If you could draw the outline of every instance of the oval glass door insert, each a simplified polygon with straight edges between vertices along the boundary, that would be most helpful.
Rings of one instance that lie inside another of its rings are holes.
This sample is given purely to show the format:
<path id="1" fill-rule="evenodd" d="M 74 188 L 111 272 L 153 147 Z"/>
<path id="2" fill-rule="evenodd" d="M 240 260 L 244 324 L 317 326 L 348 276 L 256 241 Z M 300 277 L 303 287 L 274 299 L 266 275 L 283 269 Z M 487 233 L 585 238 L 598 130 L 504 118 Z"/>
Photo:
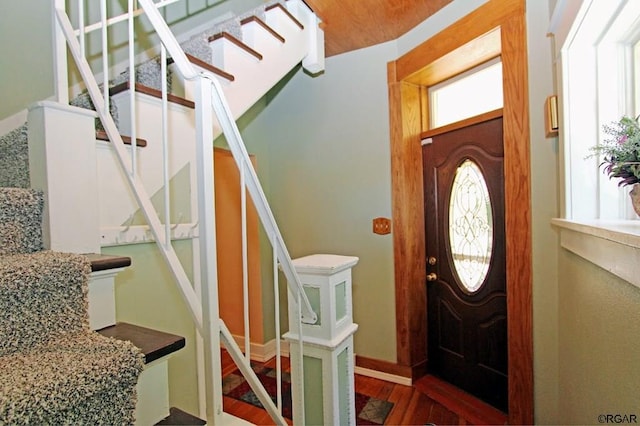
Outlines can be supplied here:
<path id="1" fill-rule="evenodd" d="M 449 210 L 449 239 L 455 271 L 464 289 L 471 293 L 478 291 L 484 282 L 487 275 L 491 259 L 493 239 L 493 231 L 492 208 L 486 183 L 483 173 L 474 161 L 467 159 L 457 168 L 451 191 Z"/>

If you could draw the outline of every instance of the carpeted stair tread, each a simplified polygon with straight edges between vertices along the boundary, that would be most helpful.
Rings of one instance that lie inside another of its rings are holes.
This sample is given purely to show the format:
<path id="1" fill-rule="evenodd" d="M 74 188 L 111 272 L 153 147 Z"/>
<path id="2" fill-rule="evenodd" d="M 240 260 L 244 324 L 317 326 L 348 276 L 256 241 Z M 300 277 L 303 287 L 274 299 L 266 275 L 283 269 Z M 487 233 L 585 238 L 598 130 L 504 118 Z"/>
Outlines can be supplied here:
<path id="1" fill-rule="evenodd" d="M 41 250 L 43 246 L 41 226 L 44 201 L 42 192 L 30 189 L 18 188 L 0 188 L 0 255 L 7 254 L 29 253 Z"/>
<path id="2" fill-rule="evenodd" d="M 89 259 L 91 266 L 91 271 L 94 272 L 112 269 L 122 268 L 127 267 L 131 265 L 131 259 L 130 257 L 114 255 L 109 255 L 94 253 L 84 254 Z"/>
<path id="3" fill-rule="evenodd" d="M 26 351 L 55 339 L 60 336 L 83 331 L 89 332 L 86 291 L 84 282 L 90 271 L 90 266 L 85 256 L 49 251 L 0 256 L 0 356 L 12 354 L 17 351 Z"/>
<path id="4" fill-rule="evenodd" d="M 83 255 L 42 250 L 41 226 L 43 206 L 43 193 L 34 190 L 13 188 L 0 188 L 0 372 L 0 424 L 131 424 L 134 420 L 136 400 L 136 384 L 144 366 L 144 358 L 140 350 L 129 342 L 120 341 L 99 335 L 90 329 L 88 314 L 88 280 L 91 270 L 90 258 Z"/>
<path id="5" fill-rule="evenodd" d="M 138 349 L 129 343 L 107 338 L 95 333 L 78 332 L 68 334 L 62 339 L 54 340 L 28 351 L 15 352 L 9 355 L 0 356 L 0 369 L 3 373 L 0 382 L 0 423 L 15 424 L 118 424 L 132 421 L 136 403 L 135 386 L 143 366 L 142 357 Z"/>
<path id="6" fill-rule="evenodd" d="M 112 326 L 107 327 L 98 331 L 101 335 L 114 338 L 120 340 L 129 341 L 141 350 L 145 357 L 145 361 L 147 364 L 160 358 L 182 349 L 185 345 L 185 338 L 180 336 L 127 323 L 120 322 Z"/>
<path id="7" fill-rule="evenodd" d="M 98 140 L 110 142 L 110 138 L 104 130 L 97 130 L 96 133 L 96 139 Z M 147 147 L 147 140 L 140 138 L 136 138 L 136 147 Z M 132 137 L 125 135 L 121 135 L 122 141 L 123 139 L 124 144 L 131 145 L 132 143 Z"/>
<path id="8" fill-rule="evenodd" d="M 9 254 L 0 256 L 0 378 L 0 419 L 8 424 L 95 424 L 132 423 L 135 410 L 135 387 L 138 377 L 144 366 L 144 359 L 138 348 L 130 343 L 107 338 L 90 330 L 87 308 L 88 277 L 91 269 L 89 259 L 82 255 L 49 251 Z"/>
<path id="9" fill-rule="evenodd" d="M 23 125 L 0 137 L 0 187 L 9 187 L 28 188 L 30 185 L 30 180 L 28 150 L 28 133 L 27 122 Z"/>
<path id="10" fill-rule="evenodd" d="M 169 416 L 155 424 L 158 425 L 191 425 L 196 426 L 205 425 L 206 421 L 199 418 L 181 410 L 175 407 L 171 407 Z"/>

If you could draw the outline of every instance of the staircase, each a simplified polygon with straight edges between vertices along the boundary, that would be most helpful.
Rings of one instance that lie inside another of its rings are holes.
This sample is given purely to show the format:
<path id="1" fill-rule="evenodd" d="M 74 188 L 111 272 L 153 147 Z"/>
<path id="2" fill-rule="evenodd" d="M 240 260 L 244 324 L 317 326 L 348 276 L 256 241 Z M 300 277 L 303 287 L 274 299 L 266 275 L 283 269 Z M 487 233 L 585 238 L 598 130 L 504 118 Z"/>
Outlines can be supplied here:
<path id="1" fill-rule="evenodd" d="M 185 346 L 185 338 L 125 323 L 115 323 L 115 306 L 112 302 L 114 276 L 131 262 L 128 258 L 100 255 L 80 255 L 42 250 L 41 220 L 44 201 L 42 193 L 30 189 L 2 187 L 0 191 L 0 335 L 0 364 L 3 374 L 0 384 L 0 424 L 123 424 L 154 424 L 170 416 L 167 369 L 169 356 Z M 180 420 L 199 425 L 200 420 L 181 411 Z"/>
<path id="2" fill-rule="evenodd" d="M 323 40 L 316 16 L 299 0 L 274 2 L 218 25 L 178 44 L 151 0 L 139 0 L 141 10 L 128 10 L 129 19 L 144 13 L 163 42 L 159 56 L 135 67 L 132 53 L 126 70 L 112 79 L 106 74 L 99 85 L 84 55 L 84 27 L 73 29 L 63 0 L 53 0 L 56 28 L 57 102 L 42 101 L 30 109 L 28 128 L 15 130 L 20 135 L 29 134 L 28 175 L 8 184 L 36 188 L 19 190 L 35 195 L 44 223 L 35 233 L 41 238 L 0 256 L 8 264 L 28 265 L 27 256 L 47 256 L 51 253 L 99 253 L 103 247 L 155 240 L 191 313 L 194 324 L 202 338 L 199 385 L 209 391 L 205 399 L 212 424 L 228 423 L 231 419 L 223 414 L 219 347 L 223 343 L 276 424 L 286 422 L 250 367 L 248 346 L 242 352 L 219 317 L 215 257 L 215 212 L 213 200 L 213 139 L 223 133 L 240 171 L 241 181 L 253 201 L 266 234 L 274 249 L 274 288 L 277 293 L 277 269 L 280 265 L 287 279 L 299 322 L 313 323 L 316 317 L 301 285 L 234 121 L 300 62 L 312 75 L 323 70 Z M 80 265 L 77 292 L 79 318 L 70 329 L 63 323 L 46 331 L 44 340 L 17 335 L 18 344 L 7 348 L 7 355 L 38 349 L 39 353 L 59 349 L 56 337 L 78 328 L 79 338 L 103 346 L 128 349 L 136 380 L 120 373 L 92 378 L 96 383 L 121 380 L 129 386 L 108 409 L 86 403 L 86 413 L 70 416 L 75 407 L 70 403 L 39 418 L 39 399 L 24 407 L 28 423 L 91 423 L 89 415 L 98 423 L 108 423 L 173 424 L 178 418 L 199 424 L 199 420 L 168 406 L 167 358 L 186 344 L 182 337 L 116 322 L 113 279 L 131 261 L 97 255 L 65 255 Z M 66 55 L 67 46 L 89 92 L 69 101 Z M 193 242 L 194 265 L 182 265 L 171 242 L 177 237 Z M 188 172 L 188 201 L 172 199 L 169 188 L 173 178 Z M 5 317 L 1 322 L 7 334 L 22 330 Z M 23 418 L 0 412 L 0 422 L 21 423 Z M 86 374 L 68 370 L 64 375 L 70 383 Z M 104 37 L 112 19 L 102 15 L 101 24 Z M 149 336 L 165 343 L 147 350 Z M 2 237 L 6 227 L 0 229 L 0 238 L 13 247 L 15 237 Z M 41 288 L 30 304 L 47 299 Z M 291 368 L 302 369 L 302 357 L 292 361 Z M 179 207 L 187 209 L 185 215 L 173 213 Z M 24 305 L 21 316 L 33 316 Z M 24 162 L 24 155 L 16 154 L 16 162 Z M 61 350 L 79 351 L 73 344 Z M 17 400 L 11 395 L 6 403 L 10 406 Z M 123 369 L 128 363 L 115 357 Z M 120 406 L 122 418 L 113 417 Z M 69 105 L 90 107 L 94 112 Z M 277 321 L 276 336 L 282 335 Z M 56 281 L 33 278 L 35 282 Z M 112 358 L 99 356 L 105 362 Z M 106 58 L 103 69 L 109 68 Z"/>
<path id="3" fill-rule="evenodd" d="M 133 424 L 136 402 L 136 385 L 144 365 L 143 356 L 137 347 L 127 341 L 108 338 L 90 330 L 87 305 L 88 282 L 91 266 L 88 258 L 80 255 L 42 250 L 41 225 L 43 198 L 41 192 L 19 188 L 0 188 L 0 195 L 0 328 L 0 368 L 3 372 L 0 384 L 0 423 L 7 424 Z"/>

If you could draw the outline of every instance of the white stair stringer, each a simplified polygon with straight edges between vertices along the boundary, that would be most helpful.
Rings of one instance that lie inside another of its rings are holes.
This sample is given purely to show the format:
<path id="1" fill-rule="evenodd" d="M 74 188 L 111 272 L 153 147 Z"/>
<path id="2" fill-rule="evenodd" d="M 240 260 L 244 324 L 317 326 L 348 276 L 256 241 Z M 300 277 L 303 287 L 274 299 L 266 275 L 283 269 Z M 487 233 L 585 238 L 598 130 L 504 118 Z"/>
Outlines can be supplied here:
<path id="1" fill-rule="evenodd" d="M 242 41 L 262 56 L 261 61 L 226 39 L 218 39 L 210 44 L 214 60 L 212 65 L 232 75 L 234 80 L 230 81 L 194 64 L 200 72 L 220 81 L 233 116 L 237 119 L 253 105 L 292 69 L 306 58 L 310 50 L 317 55 L 317 46 L 313 45 L 322 35 L 317 18 L 300 0 L 288 0 L 287 5 L 294 20 L 279 6 L 268 9 L 265 13 L 265 23 L 284 39 L 284 43 L 258 24 L 250 21 L 242 26 Z M 100 201 L 100 225 L 103 230 L 116 230 L 112 232 L 103 232 L 102 245 L 113 245 L 152 240 L 151 232 L 133 236 L 117 229 L 126 229 L 131 217 L 138 209 L 138 205 L 114 153 L 108 143 L 101 141 L 97 161 Z M 163 176 L 158 164 L 162 164 L 162 129 L 159 125 L 162 112 L 161 100 L 138 92 L 136 96 L 137 137 L 147 140 L 148 144 L 145 148 L 137 148 L 136 167 L 148 193 L 155 194 L 163 188 Z M 169 102 L 168 111 L 169 173 L 171 177 L 195 160 L 195 114 L 192 108 Z M 131 135 L 130 108 L 128 91 L 112 96 L 119 112 L 121 133 Z M 174 85 L 183 85 L 186 99 L 194 99 L 192 83 L 183 79 L 178 72 L 173 72 Z M 214 119 L 214 138 L 221 134 L 221 129 Z M 318 60 L 312 56 L 308 62 L 317 68 Z M 188 222 L 192 220 L 186 212 L 180 222 Z M 178 217 L 171 220 L 177 222 Z"/>
<path id="2" fill-rule="evenodd" d="M 225 38 L 221 38 L 210 43 L 214 66 L 220 68 L 234 76 L 235 80 L 230 82 L 216 76 L 222 84 L 225 95 L 233 115 L 236 119 L 243 114 L 307 56 L 314 32 L 322 31 L 317 26 L 303 25 L 302 29 L 278 6 L 265 11 L 265 23 L 286 40 L 283 43 L 258 24 L 251 22 L 242 26 L 242 41 L 262 56 L 261 60 L 248 53 Z M 192 84 L 183 81 L 179 75 L 176 79 L 183 82 L 187 99 L 192 97 Z M 306 6 L 298 13 L 311 15 L 313 19 L 318 20 Z M 310 21 L 308 16 L 293 16 L 300 22 Z M 295 2 L 291 0 L 287 3 Z"/>

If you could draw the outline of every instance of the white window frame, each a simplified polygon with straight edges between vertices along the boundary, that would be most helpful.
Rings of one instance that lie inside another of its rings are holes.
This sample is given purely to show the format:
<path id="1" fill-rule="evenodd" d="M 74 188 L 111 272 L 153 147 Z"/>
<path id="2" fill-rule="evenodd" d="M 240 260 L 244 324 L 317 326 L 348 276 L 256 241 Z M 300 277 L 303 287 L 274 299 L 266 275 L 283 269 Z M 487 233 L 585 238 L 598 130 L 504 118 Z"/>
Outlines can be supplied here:
<path id="1" fill-rule="evenodd" d="M 585 159 L 590 153 L 589 149 L 604 137 L 601 130 L 603 125 L 618 120 L 623 115 L 637 115 L 637 91 L 633 86 L 634 79 L 633 52 L 640 33 L 640 3 L 636 0 L 558 0 L 551 23 L 550 33 L 554 36 L 560 107 L 560 172 L 565 184 L 561 192 L 561 219 L 554 219 L 553 223 L 561 230 L 561 245 L 639 287 L 640 283 L 640 222 L 631 208 L 628 195 L 629 187 L 620 188 L 601 171 L 598 158 Z"/>

